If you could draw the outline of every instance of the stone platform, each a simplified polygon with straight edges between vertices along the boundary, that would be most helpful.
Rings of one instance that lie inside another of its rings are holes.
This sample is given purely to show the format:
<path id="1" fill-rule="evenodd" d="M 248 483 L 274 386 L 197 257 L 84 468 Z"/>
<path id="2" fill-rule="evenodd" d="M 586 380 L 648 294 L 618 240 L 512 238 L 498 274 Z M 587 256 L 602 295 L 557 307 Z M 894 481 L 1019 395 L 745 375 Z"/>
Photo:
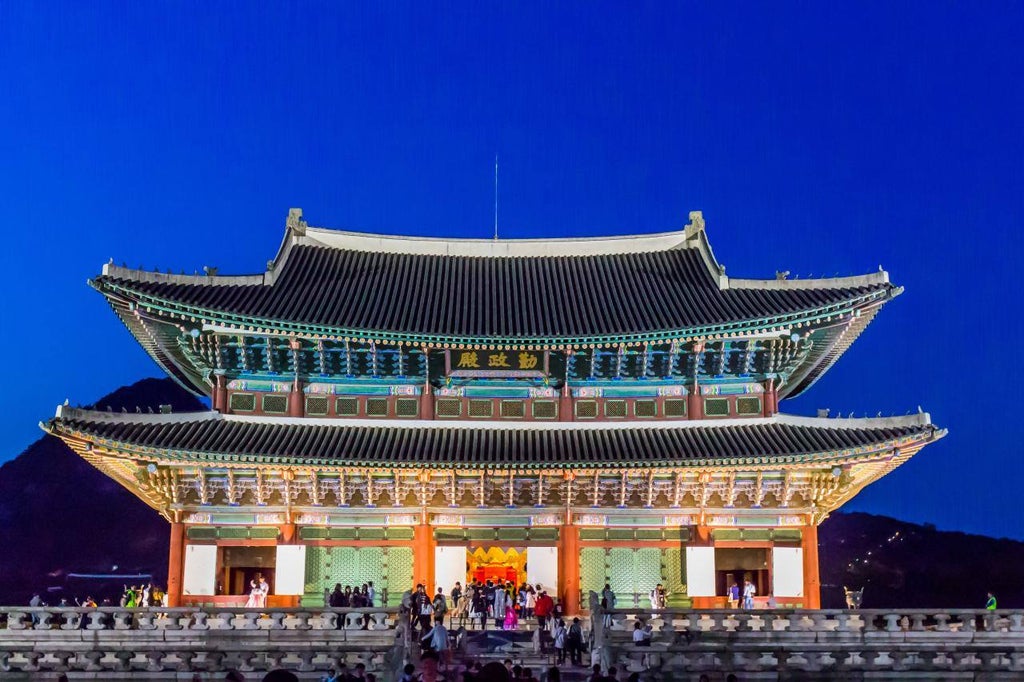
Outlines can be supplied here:
<path id="1" fill-rule="evenodd" d="M 712 682 L 723 682 L 730 673 L 740 681 L 770 680 L 1024 680 L 1024 611 L 920 610 L 811 611 L 617 610 L 587 618 L 590 652 L 585 656 L 627 672 L 641 671 L 645 680 L 697 682 L 703 674 Z M 0 608 L 0 680 L 53 680 L 63 671 L 73 680 L 191 680 L 194 671 L 219 680 L 227 669 L 239 669 L 258 681 L 266 670 L 283 667 L 296 671 L 301 680 L 318 680 L 330 665 L 363 663 L 382 680 L 390 679 L 414 653 L 403 618 L 393 609 L 270 609 L 264 614 L 237 608 L 123 609 L 119 608 Z M 470 660 L 512 659 L 539 672 L 553 661 L 549 640 L 532 631 L 478 633 L 470 630 L 455 658 L 458 667 Z M 651 647 L 637 647 L 632 642 L 633 625 L 638 620 L 653 627 Z"/>

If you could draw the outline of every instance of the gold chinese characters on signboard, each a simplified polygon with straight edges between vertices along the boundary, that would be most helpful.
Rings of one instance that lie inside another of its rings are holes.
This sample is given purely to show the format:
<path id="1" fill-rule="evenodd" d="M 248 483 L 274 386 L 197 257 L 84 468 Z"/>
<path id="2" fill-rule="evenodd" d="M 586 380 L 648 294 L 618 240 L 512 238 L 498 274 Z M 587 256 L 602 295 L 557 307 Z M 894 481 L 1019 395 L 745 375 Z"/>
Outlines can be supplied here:
<path id="1" fill-rule="evenodd" d="M 454 351 L 452 355 L 452 370 L 509 370 L 513 371 L 536 370 L 542 370 L 542 353 L 538 352 L 518 351 Z"/>

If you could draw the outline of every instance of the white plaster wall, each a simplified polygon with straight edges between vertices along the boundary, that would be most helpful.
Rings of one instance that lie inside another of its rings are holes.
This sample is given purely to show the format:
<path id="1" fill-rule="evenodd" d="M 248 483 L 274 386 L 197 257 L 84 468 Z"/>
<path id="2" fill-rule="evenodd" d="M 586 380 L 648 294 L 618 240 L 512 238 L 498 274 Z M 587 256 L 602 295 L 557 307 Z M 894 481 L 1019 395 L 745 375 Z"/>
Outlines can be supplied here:
<path id="1" fill-rule="evenodd" d="M 183 595 L 214 595 L 216 591 L 217 547 L 213 545 L 186 545 L 185 550 L 183 576 Z"/>
<path id="2" fill-rule="evenodd" d="M 715 551 L 713 547 L 686 547 L 686 568 L 687 592 L 689 597 L 705 597 L 716 596 L 715 563 Z"/>
<path id="3" fill-rule="evenodd" d="M 465 547 L 435 547 L 435 584 L 431 589 L 431 594 L 436 594 L 437 587 L 443 588 L 444 594 L 448 597 L 456 581 L 465 587 L 467 574 L 466 570 L 467 556 L 467 551 Z"/>
<path id="4" fill-rule="evenodd" d="M 270 586 L 276 595 L 304 595 L 305 583 L 306 549 L 305 545 L 279 545 L 276 549 L 275 579 L 276 585 Z"/>
<path id="5" fill-rule="evenodd" d="M 558 547 L 529 547 L 527 551 L 527 582 L 536 587 L 538 584 L 554 598 L 558 596 Z"/>
<path id="6" fill-rule="evenodd" d="M 777 597 L 803 597 L 804 584 L 803 565 L 803 549 L 797 548 L 774 547 L 772 551 L 772 572 L 773 594 Z"/>

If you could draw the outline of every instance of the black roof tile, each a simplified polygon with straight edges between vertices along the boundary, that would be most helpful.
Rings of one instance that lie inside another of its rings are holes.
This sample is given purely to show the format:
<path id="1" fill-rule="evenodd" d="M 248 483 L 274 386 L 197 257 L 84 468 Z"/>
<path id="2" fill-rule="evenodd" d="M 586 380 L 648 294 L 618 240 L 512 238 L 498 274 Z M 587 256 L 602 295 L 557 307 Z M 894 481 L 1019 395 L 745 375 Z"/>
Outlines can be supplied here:
<path id="1" fill-rule="evenodd" d="M 795 424 L 783 419 L 751 420 L 751 424 L 715 423 L 671 427 L 575 428 L 467 428 L 434 423 L 428 426 L 399 426 L 312 422 L 299 423 L 268 419 L 222 418 L 213 414 L 179 415 L 168 421 L 101 415 L 91 419 L 88 412 L 79 411 L 69 417 L 56 418 L 48 424 L 48 430 L 57 434 L 75 432 L 91 439 L 113 441 L 132 446 L 182 452 L 309 460 L 330 464 L 409 467 L 422 465 L 522 467 L 588 465 L 628 466 L 683 465 L 700 461 L 799 456 L 859 447 L 883 447 L 886 443 L 908 437 L 929 438 L 936 430 L 927 420 L 904 418 L 887 421 L 870 420 L 866 427 Z"/>
<path id="2" fill-rule="evenodd" d="M 443 336 L 521 338 L 583 337 L 674 330 L 792 313 L 842 302 L 889 285 L 881 283 L 858 287 L 761 289 L 755 288 L 720 289 L 698 248 L 680 248 L 649 252 L 580 256 L 524 257 L 508 258 L 377 253 L 307 245 L 294 245 L 273 284 L 191 284 L 100 277 L 140 293 L 183 304 L 251 318 L 261 318 L 345 329 Z"/>

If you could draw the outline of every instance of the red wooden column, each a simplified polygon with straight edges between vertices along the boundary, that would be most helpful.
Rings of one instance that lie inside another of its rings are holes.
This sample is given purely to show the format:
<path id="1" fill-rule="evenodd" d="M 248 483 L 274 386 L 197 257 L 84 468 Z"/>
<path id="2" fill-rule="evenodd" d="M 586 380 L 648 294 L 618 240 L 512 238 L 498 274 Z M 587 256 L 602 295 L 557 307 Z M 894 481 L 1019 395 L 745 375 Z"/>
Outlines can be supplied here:
<path id="1" fill-rule="evenodd" d="M 580 614 L 580 563 L 579 528 L 571 523 L 571 518 L 566 521 L 560 528 L 558 552 L 559 568 L 559 597 L 563 606 L 563 614 L 570 616 Z"/>
<path id="2" fill-rule="evenodd" d="M 776 396 L 773 379 L 768 379 L 764 385 L 764 391 L 762 403 L 764 417 L 770 417 L 777 413 Z"/>
<path id="3" fill-rule="evenodd" d="M 421 348 L 424 359 L 424 364 L 425 382 L 420 396 L 419 409 L 419 418 L 423 420 L 433 420 L 435 417 L 434 398 L 430 382 L 429 349 L 425 346 Z"/>
<path id="4" fill-rule="evenodd" d="M 228 401 L 227 399 L 226 376 L 218 373 L 215 377 L 215 386 L 213 400 L 213 409 L 225 415 L 228 411 Z"/>
<path id="5" fill-rule="evenodd" d="M 817 526 L 813 524 L 803 527 L 801 544 L 803 560 L 804 586 L 804 604 L 807 609 L 821 609 Z"/>
<path id="6" fill-rule="evenodd" d="M 297 339 L 291 339 L 289 345 L 293 355 L 293 362 L 295 369 L 295 376 L 289 396 L 288 401 L 288 417 L 305 417 L 305 405 L 303 389 L 303 383 L 299 377 L 299 356 L 301 345 Z"/>
<path id="7" fill-rule="evenodd" d="M 564 383 L 559 398 L 558 417 L 559 421 L 566 422 L 574 421 L 574 416 L 573 403 L 571 391 L 569 384 L 569 368 L 570 358 L 573 354 L 572 348 L 565 351 L 565 359 L 566 367 Z M 545 353 L 545 361 L 548 362 L 548 350 Z"/>
<path id="8" fill-rule="evenodd" d="M 562 389 L 559 401 L 559 421 L 566 422 L 574 421 L 573 402 L 570 388 L 567 381 Z"/>
<path id="9" fill-rule="evenodd" d="M 301 381 L 296 377 L 293 383 L 292 388 L 289 394 L 288 403 L 288 417 L 305 417 L 304 395 Z"/>
<path id="10" fill-rule="evenodd" d="M 694 384 L 689 388 L 689 392 L 687 396 L 687 420 L 693 420 L 702 418 L 702 409 L 700 391 L 698 382 L 694 382 Z"/>
<path id="11" fill-rule="evenodd" d="M 420 398 L 419 411 L 419 418 L 425 420 L 432 420 L 435 418 L 434 399 L 429 381 L 424 384 Z"/>
<path id="12" fill-rule="evenodd" d="M 185 529 L 183 523 L 173 521 L 170 525 L 170 539 L 168 573 L 165 601 L 165 605 L 169 607 L 180 607 L 182 593 Z"/>
<path id="13" fill-rule="evenodd" d="M 425 520 L 414 527 L 413 550 L 413 583 L 425 585 L 427 594 L 433 594 L 434 580 L 434 558 L 436 543 L 431 526 Z"/>
<path id="14" fill-rule="evenodd" d="M 694 527 L 694 535 L 691 539 L 692 546 L 707 547 L 713 546 L 713 540 L 711 534 L 711 528 L 704 525 L 698 525 Z M 693 608 L 702 609 L 709 609 L 717 606 L 715 597 L 692 597 L 692 604 Z"/>

